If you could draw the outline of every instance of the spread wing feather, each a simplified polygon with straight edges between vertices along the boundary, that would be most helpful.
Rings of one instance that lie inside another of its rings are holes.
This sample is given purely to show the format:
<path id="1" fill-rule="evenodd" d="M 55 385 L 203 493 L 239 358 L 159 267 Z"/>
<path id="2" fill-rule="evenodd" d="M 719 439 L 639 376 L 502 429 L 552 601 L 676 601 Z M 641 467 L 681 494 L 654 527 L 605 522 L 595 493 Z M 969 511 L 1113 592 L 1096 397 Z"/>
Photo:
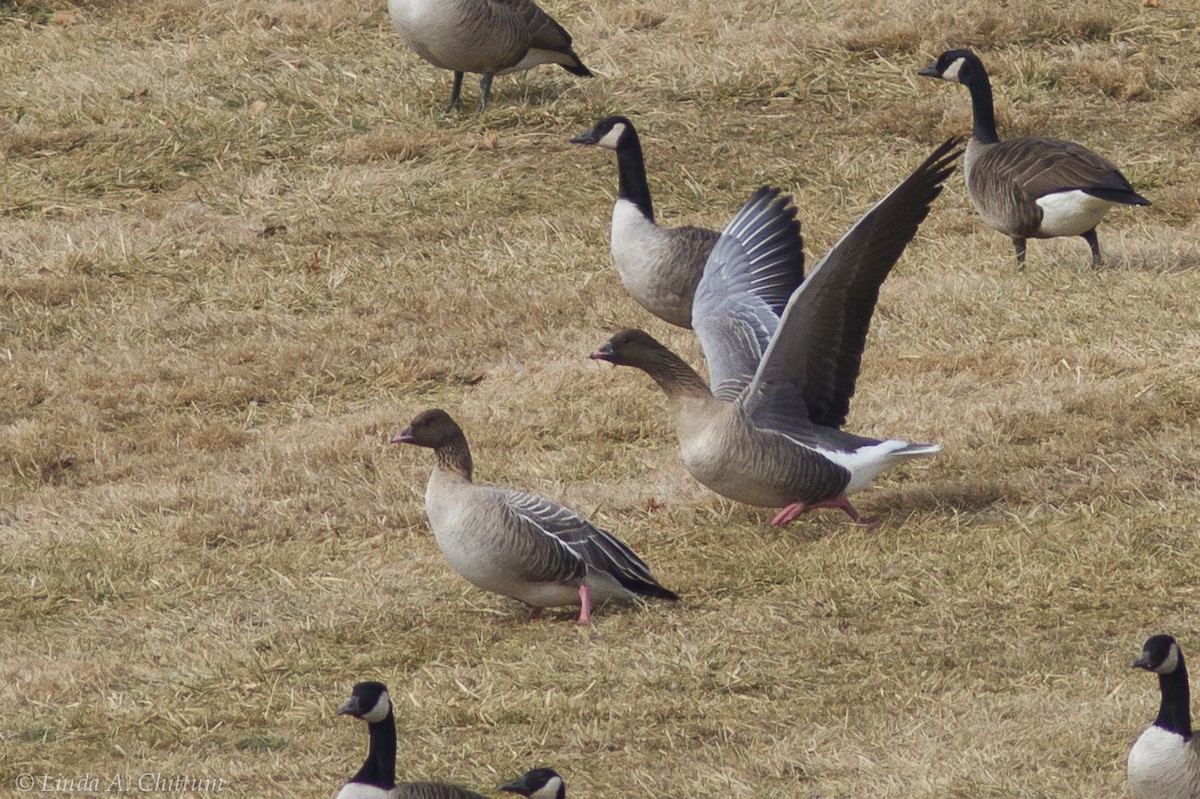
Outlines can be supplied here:
<path id="1" fill-rule="evenodd" d="M 859 373 L 861 356 L 881 285 L 927 215 L 960 153 L 957 138 L 940 145 L 912 174 L 869 211 L 834 246 L 790 298 L 774 335 L 750 383 L 739 400 L 758 426 L 784 430 L 805 419 L 824 427 L 839 428 L 844 424 Z"/>
<path id="2" fill-rule="evenodd" d="M 778 325 L 780 315 L 793 291 L 804 279 L 803 243 L 795 209 L 790 199 L 778 189 L 763 187 L 756 191 L 725 228 L 709 255 L 693 303 L 693 327 L 700 341 L 709 369 L 711 386 L 715 394 L 727 394 L 729 386 L 743 384 L 755 371 Z"/>

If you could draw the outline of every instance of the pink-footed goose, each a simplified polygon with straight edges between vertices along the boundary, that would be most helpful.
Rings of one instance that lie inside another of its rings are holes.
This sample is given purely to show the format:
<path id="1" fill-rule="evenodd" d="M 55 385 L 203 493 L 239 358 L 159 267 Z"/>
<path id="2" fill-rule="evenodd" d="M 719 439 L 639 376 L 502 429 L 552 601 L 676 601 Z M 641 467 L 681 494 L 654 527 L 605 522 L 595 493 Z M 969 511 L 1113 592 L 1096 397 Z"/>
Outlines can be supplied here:
<path id="1" fill-rule="evenodd" d="M 644 370 L 661 386 L 673 407 L 684 465 L 698 481 L 727 498 L 753 505 L 782 508 L 771 523 L 781 527 L 812 508 L 841 508 L 855 521 L 865 523 L 846 496 L 865 488 L 879 472 L 913 457 L 935 454 L 941 446 L 861 437 L 841 430 L 855 389 L 863 348 L 880 286 L 919 227 L 961 152 L 953 139 L 938 147 L 918 169 L 860 219 L 796 288 L 796 271 L 803 269 L 802 244 L 793 211 L 775 190 L 760 189 L 727 226 L 709 259 L 696 295 L 693 323 L 709 366 L 710 384 L 672 352 L 643 331 L 627 330 L 617 334 L 590 357 Z"/>
<path id="2" fill-rule="evenodd" d="M 563 506 L 534 494 L 474 483 L 470 449 L 462 429 L 444 410 L 434 409 L 421 413 L 392 441 L 432 448 L 437 459 L 425 494 L 425 509 L 439 548 L 455 570 L 478 588 L 519 600 L 531 607 L 526 622 L 538 616 L 545 607 L 580 605 L 579 625 L 589 623 L 593 604 L 641 596 L 675 600 L 679 597 L 659 584 L 645 563 L 624 543 Z"/>
<path id="3" fill-rule="evenodd" d="M 692 226 L 661 227 L 656 223 L 639 136 L 631 121 L 623 116 L 611 116 L 597 122 L 592 128 L 570 139 L 572 143 L 591 145 L 613 150 L 617 153 L 619 182 L 617 198 L 612 211 L 611 252 L 622 283 L 638 303 L 656 317 L 679 327 L 691 328 L 693 298 L 707 259 L 720 234 L 716 231 Z"/>
<path id="4" fill-rule="evenodd" d="M 1103 264 L 1095 227 L 1114 205 L 1150 205 L 1114 165 L 1096 153 L 1075 142 L 1034 136 L 1000 140 L 996 129 L 992 90 L 983 62 L 970 50 L 952 50 L 942 53 L 934 64 L 919 70 L 918 75 L 960 83 L 970 91 L 973 113 L 973 131 L 967 145 L 963 169 L 969 195 L 986 225 L 1012 238 L 1019 266 L 1024 267 L 1027 239 L 1080 235 L 1091 247 L 1093 268 Z"/>
<path id="5" fill-rule="evenodd" d="M 489 98 L 493 77 L 531 68 L 540 64 L 553 63 L 578 76 L 591 77 L 591 73 L 572 48 L 572 39 L 565 29 L 531 0 L 389 0 L 388 8 L 393 24 L 403 40 L 425 61 L 454 73 L 452 92 L 445 114 L 458 106 L 464 72 L 481 73 L 481 93 L 477 113 L 483 113 Z"/>
<path id="6" fill-rule="evenodd" d="M 395 779 L 395 765 L 397 750 L 397 736 L 392 703 L 386 687 L 382 682 L 364 681 L 354 685 L 350 698 L 338 711 L 339 715 L 349 715 L 368 722 L 369 750 L 365 761 L 359 771 L 342 786 L 333 799 L 485 799 L 479 794 L 451 784 L 428 782 L 397 783 Z"/>
<path id="7" fill-rule="evenodd" d="M 1200 739 L 1194 738 L 1191 721 L 1189 680 L 1183 655 L 1175 639 L 1168 635 L 1154 635 L 1145 642 L 1142 653 L 1132 664 L 1132 668 L 1140 668 L 1158 675 L 1161 699 L 1159 712 L 1154 722 L 1138 737 L 1129 754 L 1127 764 L 1128 783 L 1136 799 L 1200 799 Z"/>

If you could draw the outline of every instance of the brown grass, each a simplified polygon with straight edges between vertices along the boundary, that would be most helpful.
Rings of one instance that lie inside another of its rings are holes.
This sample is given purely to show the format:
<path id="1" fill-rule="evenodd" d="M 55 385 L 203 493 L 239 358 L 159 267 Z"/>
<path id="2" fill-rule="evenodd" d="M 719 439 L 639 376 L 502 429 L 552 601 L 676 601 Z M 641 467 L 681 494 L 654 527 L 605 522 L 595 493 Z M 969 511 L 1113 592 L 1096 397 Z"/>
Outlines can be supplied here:
<path id="1" fill-rule="evenodd" d="M 333 713 L 358 678 L 387 680 L 400 710 L 402 775 L 457 780 L 483 790 L 540 762 L 556 765 L 579 796 L 1120 796 L 1126 748 L 1154 711 L 1155 685 L 1126 666 L 1147 633 L 1171 631 L 1198 654 L 1200 455 L 1196 454 L 1200 173 L 1195 156 L 1200 18 L 1194 4 L 929 2 L 763 3 L 693 0 L 662 8 L 634 2 L 549 4 L 599 78 L 584 82 L 550 68 L 498 79 L 486 117 L 439 116 L 451 79 L 400 47 L 380 2 L 42 2 L 0 3 L 5 58 L 0 108 L 0 785 L 21 774 L 156 773 L 225 778 L 229 796 L 327 796 L 358 765 L 364 730 Z M 564 141 L 606 113 L 627 113 L 639 123 L 662 221 L 720 226 L 760 182 L 794 192 L 814 259 L 937 142 L 970 126 L 967 93 L 913 74 L 947 46 L 976 46 L 994 74 L 1002 133 L 1074 137 L 1111 157 L 1156 205 L 1113 213 L 1100 231 L 1111 268 L 1091 272 L 1082 241 L 1033 242 L 1027 272 L 1017 272 L 1008 240 L 981 226 L 956 177 L 882 293 L 850 429 L 943 442 L 941 457 L 882 478 L 859 502 L 882 526 L 868 534 L 825 512 L 776 532 L 767 512 L 727 502 L 698 487 L 682 469 L 662 398 L 642 375 L 592 365 L 585 355 L 618 326 L 644 325 L 699 363 L 693 337 L 649 320 L 620 289 L 607 253 L 608 212 L 617 177 L 611 157 Z M 630 541 L 683 602 L 601 614 L 587 631 L 556 618 L 522 627 L 515 603 L 475 591 L 449 572 L 428 532 L 420 504 L 430 457 L 384 443 L 418 410 L 446 406 L 468 429 L 482 479 L 536 489 L 571 503 Z"/>

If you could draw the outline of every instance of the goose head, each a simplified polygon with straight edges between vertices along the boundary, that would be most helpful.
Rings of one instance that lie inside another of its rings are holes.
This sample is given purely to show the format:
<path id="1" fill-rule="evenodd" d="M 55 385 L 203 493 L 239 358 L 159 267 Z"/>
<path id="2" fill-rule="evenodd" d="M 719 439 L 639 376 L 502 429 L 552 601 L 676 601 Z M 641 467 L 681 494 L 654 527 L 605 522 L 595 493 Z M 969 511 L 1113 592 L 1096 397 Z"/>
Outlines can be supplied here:
<path id="1" fill-rule="evenodd" d="M 1181 656 L 1179 648 L 1174 638 L 1169 635 L 1156 635 L 1151 637 L 1145 642 L 1141 655 L 1131 664 L 1131 668 L 1139 668 L 1162 675 L 1173 673 L 1178 668 L 1181 661 Z"/>
<path id="2" fill-rule="evenodd" d="M 565 799 L 566 794 L 565 783 L 561 777 L 553 768 L 538 768 L 527 772 L 518 778 L 499 787 L 499 790 L 524 796 L 534 799 Z"/>
<path id="3" fill-rule="evenodd" d="M 338 711 L 338 715 L 349 715 L 372 724 L 385 720 L 393 708 L 386 686 L 382 683 L 371 681 L 358 682 L 353 688 L 351 695 L 347 701 Z"/>
<path id="4" fill-rule="evenodd" d="M 418 414 L 403 431 L 391 439 L 392 443 L 411 444 L 436 449 L 463 435 L 461 428 L 443 409 L 431 409 Z"/>
<path id="5" fill-rule="evenodd" d="M 647 333 L 638 329 L 626 329 L 617 333 L 608 341 L 590 355 L 590 359 L 607 361 L 615 365 L 630 366 L 648 371 L 654 371 L 655 367 L 675 360 L 670 350 Z"/>
<path id="6" fill-rule="evenodd" d="M 597 122 L 593 128 L 577 135 L 568 140 L 572 143 L 597 146 L 612 150 L 618 150 L 623 144 L 627 144 L 636 138 L 636 133 L 632 123 L 628 118 L 621 116 L 610 116 Z"/>
<path id="7" fill-rule="evenodd" d="M 986 77 L 986 71 L 980 59 L 972 51 L 964 49 L 944 51 L 937 59 L 935 63 L 919 70 L 917 75 L 935 78 L 966 85 L 979 76 Z"/>

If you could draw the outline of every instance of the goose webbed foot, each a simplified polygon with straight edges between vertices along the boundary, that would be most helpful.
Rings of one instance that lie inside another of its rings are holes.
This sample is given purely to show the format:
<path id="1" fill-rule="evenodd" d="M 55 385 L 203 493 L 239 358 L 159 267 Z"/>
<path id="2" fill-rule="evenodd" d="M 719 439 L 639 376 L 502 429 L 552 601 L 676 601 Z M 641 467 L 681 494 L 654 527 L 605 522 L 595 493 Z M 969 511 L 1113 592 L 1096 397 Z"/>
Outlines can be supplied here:
<path id="1" fill-rule="evenodd" d="M 522 619 L 522 623 L 529 623 L 536 619 L 542 614 L 543 607 L 531 606 L 527 615 Z"/>
<path id="2" fill-rule="evenodd" d="M 832 499 L 810 504 L 799 501 L 791 503 L 783 508 L 773 519 L 771 525 L 781 527 L 785 526 L 803 514 L 809 511 L 822 508 L 839 509 L 845 512 L 854 523 L 870 529 L 875 529 L 877 521 L 860 515 L 844 494 Z"/>

